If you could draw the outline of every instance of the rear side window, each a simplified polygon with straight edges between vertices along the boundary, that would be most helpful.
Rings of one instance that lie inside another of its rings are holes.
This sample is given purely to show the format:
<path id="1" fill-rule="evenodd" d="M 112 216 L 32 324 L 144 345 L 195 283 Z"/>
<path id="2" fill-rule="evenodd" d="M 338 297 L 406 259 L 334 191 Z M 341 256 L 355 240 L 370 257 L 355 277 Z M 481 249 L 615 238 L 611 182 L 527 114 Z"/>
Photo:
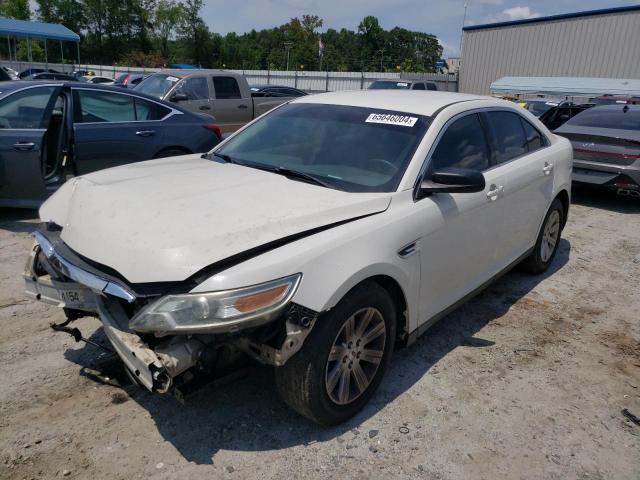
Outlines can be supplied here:
<path id="1" fill-rule="evenodd" d="M 181 93 L 186 94 L 189 100 L 205 100 L 209 99 L 209 90 L 206 77 L 192 77 L 186 79 L 181 82 L 176 91 L 176 93 Z"/>
<path id="2" fill-rule="evenodd" d="M 437 87 L 435 83 L 427 82 L 427 90 L 437 91 Z"/>
<path id="3" fill-rule="evenodd" d="M 232 77 L 227 77 L 217 76 L 213 78 L 215 94 L 217 99 L 240 99 L 241 97 L 240 90 L 237 81 Z"/>
<path id="4" fill-rule="evenodd" d="M 514 113 L 496 111 L 498 112 L 486 112 L 487 119 L 495 140 L 495 160 L 497 164 L 504 163 L 512 159 L 528 153 L 527 143 L 524 129 L 520 120 L 520 116 Z"/>
<path id="5" fill-rule="evenodd" d="M 604 107 L 602 108 L 595 107 L 584 111 L 566 122 L 566 125 L 627 130 L 640 130 L 640 108 L 628 106 L 613 108 Z"/>
<path id="6" fill-rule="evenodd" d="M 135 98 L 136 119 L 139 121 L 143 121 L 160 120 L 169 114 L 172 110 L 159 104 L 138 98 Z"/>
<path id="7" fill-rule="evenodd" d="M 136 120 L 134 102 L 134 96 L 116 94 L 108 92 L 85 90 L 77 90 L 79 102 L 80 118 L 75 120 L 82 123 L 95 122 L 123 122 Z"/>
<path id="8" fill-rule="evenodd" d="M 424 83 L 415 83 L 413 87 L 414 90 L 425 90 L 425 86 Z"/>
<path id="9" fill-rule="evenodd" d="M 50 102 L 51 97 L 56 87 L 52 86 L 43 87 L 29 88 L 15 93 L 1 100 L 0 101 L 0 129 L 36 129 L 45 128 L 45 113 Z"/>
<path id="10" fill-rule="evenodd" d="M 524 129 L 527 147 L 529 152 L 536 150 L 545 146 L 546 142 L 544 138 L 540 132 L 526 120 L 520 116 L 520 119 Z"/>
<path id="11" fill-rule="evenodd" d="M 477 114 L 471 114 L 458 119 L 449 126 L 441 138 L 431 158 L 432 165 L 434 170 L 451 167 L 472 169 L 481 171 L 489 167 L 489 148 L 483 127 Z"/>

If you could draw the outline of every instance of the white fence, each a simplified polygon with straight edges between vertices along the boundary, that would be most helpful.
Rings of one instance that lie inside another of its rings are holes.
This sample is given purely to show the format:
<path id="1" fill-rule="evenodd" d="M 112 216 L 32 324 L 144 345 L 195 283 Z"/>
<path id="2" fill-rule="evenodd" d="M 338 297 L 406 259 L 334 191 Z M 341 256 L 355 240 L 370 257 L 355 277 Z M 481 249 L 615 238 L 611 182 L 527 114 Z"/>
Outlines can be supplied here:
<path id="1" fill-rule="evenodd" d="M 258 70 L 230 70 L 246 76 L 249 84 L 268 84 L 289 86 L 312 92 L 350 90 L 366 89 L 374 80 L 383 78 L 392 79 L 423 80 L 434 82 L 441 91 L 457 91 L 458 87 L 457 75 L 452 74 L 368 72 L 333 72 L 311 71 L 280 71 Z M 133 72 L 138 73 L 150 73 L 159 71 L 163 69 L 119 66 L 108 66 L 84 64 L 79 65 L 30 62 L 0 61 L 0 65 L 8 66 L 20 72 L 27 68 L 49 68 L 61 72 L 69 73 L 76 69 L 92 70 L 96 75 L 114 78 L 123 73 Z"/>

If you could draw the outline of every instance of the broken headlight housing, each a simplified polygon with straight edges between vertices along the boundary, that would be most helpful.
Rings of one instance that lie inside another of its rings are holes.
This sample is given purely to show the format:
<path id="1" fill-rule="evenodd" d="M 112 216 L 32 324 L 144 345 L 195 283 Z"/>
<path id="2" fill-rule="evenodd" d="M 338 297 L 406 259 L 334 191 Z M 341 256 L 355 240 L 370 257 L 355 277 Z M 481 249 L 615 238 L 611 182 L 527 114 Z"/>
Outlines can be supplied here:
<path id="1" fill-rule="evenodd" d="M 163 297 L 145 307 L 132 318 L 128 324 L 133 331 L 153 333 L 157 335 L 168 334 L 214 333 L 235 331 L 240 329 L 263 324 L 275 318 L 289 302 L 296 290 L 302 275 L 294 275 L 248 287 L 223 291 L 169 295 Z"/>

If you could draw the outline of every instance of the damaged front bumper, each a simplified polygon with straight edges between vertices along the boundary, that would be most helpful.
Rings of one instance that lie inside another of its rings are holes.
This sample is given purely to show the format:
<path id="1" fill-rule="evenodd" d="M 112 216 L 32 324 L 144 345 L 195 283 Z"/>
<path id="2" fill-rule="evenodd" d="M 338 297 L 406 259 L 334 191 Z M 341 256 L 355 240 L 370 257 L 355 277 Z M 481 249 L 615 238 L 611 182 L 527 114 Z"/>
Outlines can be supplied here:
<path id="1" fill-rule="evenodd" d="M 69 322 L 84 316 L 97 316 L 100 320 L 107 338 L 133 378 L 151 392 L 165 393 L 192 376 L 188 371 L 210 369 L 204 360 L 219 359 L 218 349 L 224 348 L 246 353 L 259 362 L 274 365 L 282 365 L 301 348 L 317 317 L 317 313 L 292 303 L 280 319 L 257 329 L 242 330 L 234 326 L 227 332 L 219 332 L 215 335 L 166 335 L 159 337 L 148 334 L 142 335 L 128 327 L 138 299 L 134 289 L 108 275 L 101 276 L 94 270 L 81 268 L 60 254 L 58 249 L 64 251 L 64 246 L 39 231 L 33 235 L 36 239 L 23 274 L 27 297 L 64 308 Z M 265 336 L 265 329 L 270 329 L 270 336 Z M 80 337 L 76 328 L 76 340 Z M 64 329 L 70 333 L 74 329 Z"/>

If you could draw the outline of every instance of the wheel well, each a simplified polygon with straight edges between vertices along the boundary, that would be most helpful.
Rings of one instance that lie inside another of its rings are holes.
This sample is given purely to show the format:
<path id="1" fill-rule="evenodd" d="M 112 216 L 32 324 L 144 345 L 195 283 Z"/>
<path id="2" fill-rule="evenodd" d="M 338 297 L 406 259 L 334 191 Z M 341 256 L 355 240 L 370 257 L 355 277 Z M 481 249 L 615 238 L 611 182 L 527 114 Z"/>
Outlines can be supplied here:
<path id="1" fill-rule="evenodd" d="M 173 150 L 184 152 L 184 154 L 189 154 L 193 153 L 192 151 L 187 148 L 180 146 L 168 146 L 170 147 L 165 147 L 158 151 L 154 156 L 154 158 L 157 158 L 165 152 Z"/>
<path id="2" fill-rule="evenodd" d="M 563 191 L 560 191 L 556 198 L 558 198 L 561 202 L 563 206 L 563 223 L 562 225 L 563 229 L 566 224 L 568 216 L 570 201 L 568 192 L 565 190 L 561 190 Z"/>
<path id="3" fill-rule="evenodd" d="M 389 276 L 383 275 L 378 275 L 367 279 L 366 281 L 374 281 L 388 292 L 394 304 L 396 312 L 396 338 L 398 342 L 405 342 L 408 335 L 407 328 L 407 322 L 408 308 L 405 296 L 402 289 L 396 280 Z"/>

